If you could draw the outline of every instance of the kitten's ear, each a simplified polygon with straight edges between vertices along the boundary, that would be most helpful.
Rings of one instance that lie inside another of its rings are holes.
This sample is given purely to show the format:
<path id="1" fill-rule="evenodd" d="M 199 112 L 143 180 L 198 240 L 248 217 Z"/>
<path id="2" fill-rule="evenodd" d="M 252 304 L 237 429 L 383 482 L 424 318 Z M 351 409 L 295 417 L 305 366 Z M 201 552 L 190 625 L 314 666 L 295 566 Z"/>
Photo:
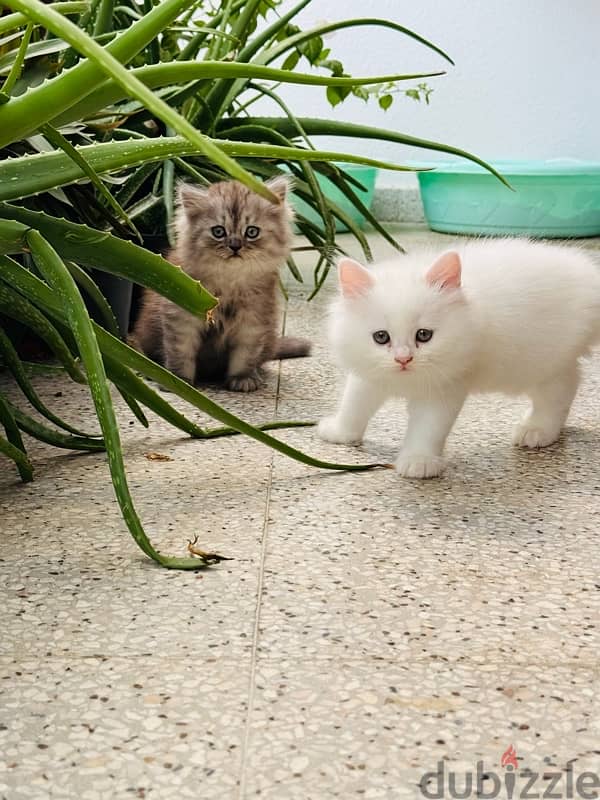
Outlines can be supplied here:
<path id="1" fill-rule="evenodd" d="M 208 187 L 181 182 L 177 188 L 177 200 L 180 207 L 189 219 L 201 213 L 205 209 L 208 196 Z"/>
<path id="2" fill-rule="evenodd" d="M 450 251 L 441 255 L 428 270 L 425 277 L 426 281 L 429 286 L 435 286 L 444 289 L 458 289 L 461 285 L 461 260 L 459 254 L 454 251 Z"/>
<path id="3" fill-rule="evenodd" d="M 342 293 L 345 298 L 353 298 L 361 296 L 367 293 L 374 284 L 373 274 L 359 263 L 349 258 L 342 258 L 338 263 L 338 274 L 339 282 Z"/>
<path id="4" fill-rule="evenodd" d="M 264 184 L 278 197 L 281 202 L 284 202 L 293 185 L 293 181 L 291 177 L 282 174 L 269 179 Z"/>

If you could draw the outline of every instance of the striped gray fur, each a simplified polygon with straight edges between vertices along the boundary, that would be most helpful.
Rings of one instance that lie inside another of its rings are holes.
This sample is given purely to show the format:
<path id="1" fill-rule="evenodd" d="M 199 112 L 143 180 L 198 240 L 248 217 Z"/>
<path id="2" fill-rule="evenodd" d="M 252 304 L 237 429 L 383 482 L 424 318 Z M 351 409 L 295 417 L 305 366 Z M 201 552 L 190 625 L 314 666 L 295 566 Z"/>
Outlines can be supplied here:
<path id="1" fill-rule="evenodd" d="M 261 385 L 261 366 L 268 360 L 305 356 L 310 353 L 310 341 L 279 336 L 279 271 L 290 251 L 292 214 L 287 198 L 290 182 L 284 175 L 268 180 L 267 184 L 280 201 L 274 205 L 237 181 L 223 181 L 207 187 L 181 183 L 178 190 L 178 206 L 175 218 L 176 244 L 167 258 L 201 283 L 220 300 L 209 320 L 199 319 L 152 291 L 145 290 L 140 314 L 129 341 L 136 348 L 160 362 L 180 377 L 191 383 L 200 378 L 224 377 L 226 387 L 235 391 L 253 391 Z"/>

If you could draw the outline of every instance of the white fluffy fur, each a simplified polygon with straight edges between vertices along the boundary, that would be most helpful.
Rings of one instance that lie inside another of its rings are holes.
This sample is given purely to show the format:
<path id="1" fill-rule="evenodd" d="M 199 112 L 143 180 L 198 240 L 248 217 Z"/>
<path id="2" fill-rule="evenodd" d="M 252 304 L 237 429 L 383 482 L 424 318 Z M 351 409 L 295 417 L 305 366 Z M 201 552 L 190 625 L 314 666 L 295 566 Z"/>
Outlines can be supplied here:
<path id="1" fill-rule="evenodd" d="M 408 430 L 395 467 L 402 476 L 417 478 L 435 477 L 443 471 L 443 445 L 468 394 L 479 392 L 500 392 L 513 395 L 526 394 L 531 398 L 531 409 L 515 430 L 513 443 L 527 447 L 543 447 L 557 441 L 578 386 L 578 361 L 600 338 L 600 274 L 589 256 L 575 247 L 508 239 L 464 242 L 451 249 L 460 256 L 442 256 L 435 276 L 431 268 L 441 254 L 426 250 L 379 264 L 369 271 L 346 258 L 339 263 L 341 295 L 332 308 L 330 338 L 333 353 L 348 377 L 338 413 L 321 421 L 318 432 L 324 440 L 353 445 L 361 441 L 369 419 L 390 395 L 408 398 Z M 453 258 L 459 266 L 458 288 L 444 278 Z M 415 333 L 422 328 L 435 331 L 429 343 L 416 343 Z M 371 334 L 384 329 L 391 337 L 390 344 L 376 345 Z M 403 366 L 393 358 L 412 360 Z"/>

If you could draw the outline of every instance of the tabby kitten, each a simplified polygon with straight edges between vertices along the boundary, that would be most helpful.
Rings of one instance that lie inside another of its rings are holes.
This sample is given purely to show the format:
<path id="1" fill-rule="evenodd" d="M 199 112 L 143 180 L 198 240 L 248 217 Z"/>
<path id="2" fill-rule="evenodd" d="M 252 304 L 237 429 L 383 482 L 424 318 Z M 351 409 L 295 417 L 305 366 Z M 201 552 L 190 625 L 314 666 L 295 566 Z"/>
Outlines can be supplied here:
<path id="1" fill-rule="evenodd" d="M 236 181 L 223 181 L 204 187 L 183 183 L 178 189 L 178 208 L 175 219 L 176 245 L 167 257 L 220 299 L 209 320 L 199 319 L 152 291 L 145 290 L 142 309 L 130 340 L 131 345 L 163 364 L 181 378 L 192 383 L 198 378 L 225 377 L 225 385 L 229 390 L 247 392 L 256 390 L 261 384 L 261 365 L 268 360 L 305 356 L 311 351 L 309 341 L 278 335 L 279 270 L 290 252 L 292 213 L 287 201 L 289 182 L 285 176 L 277 176 L 265 184 L 280 200 L 275 205 Z"/>

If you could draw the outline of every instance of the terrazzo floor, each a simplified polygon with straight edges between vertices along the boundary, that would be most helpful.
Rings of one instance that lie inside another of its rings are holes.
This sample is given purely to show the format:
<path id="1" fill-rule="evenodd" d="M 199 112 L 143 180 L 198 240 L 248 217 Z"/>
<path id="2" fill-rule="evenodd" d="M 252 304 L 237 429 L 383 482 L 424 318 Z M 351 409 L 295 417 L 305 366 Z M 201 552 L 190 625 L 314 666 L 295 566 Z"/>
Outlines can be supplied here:
<path id="1" fill-rule="evenodd" d="M 428 797 L 508 797 L 512 779 L 515 797 L 593 797 L 600 788 L 599 574 L 600 482 L 600 354 L 590 361 L 565 434 L 558 444 L 542 452 L 520 452 L 510 447 L 510 429 L 524 402 L 494 396 L 469 400 L 448 442 L 449 469 L 441 480 L 409 482 L 384 469 L 367 474 L 319 472 L 240 437 L 202 442 L 184 438 L 154 417 L 145 431 L 117 401 L 131 489 L 145 526 L 160 551 L 184 555 L 188 539 L 199 533 L 201 543 L 234 559 L 199 573 L 166 571 L 146 559 L 130 539 L 114 500 L 104 454 L 76 455 L 32 444 L 36 482 L 21 486 L 7 461 L 0 463 L 0 568 L 2 575 L 0 675 L 0 799 L 5 800 L 118 800 L 138 797 L 153 800 L 328 800 L 387 800 Z M 250 421 L 317 417 L 333 408 L 340 380 L 328 360 L 322 324 L 333 280 L 315 301 L 306 304 L 307 287 L 292 284 L 286 329 L 315 339 L 314 357 L 271 368 L 266 388 L 247 398 L 212 389 L 209 394 Z M 333 460 L 392 460 L 401 439 L 405 421 L 400 405 L 379 412 L 360 451 L 323 444 L 311 428 L 277 432 L 278 436 L 312 454 Z M 40 393 L 70 420 L 94 425 L 86 390 L 54 376 L 35 378 Z M 398 233 L 406 247 L 424 238 L 444 239 L 417 228 Z M 168 456 L 170 461 L 147 460 L 149 451 Z M 377 255 L 389 246 L 371 237 Z M 208 420 L 187 407 L 189 415 L 204 425 Z"/>

